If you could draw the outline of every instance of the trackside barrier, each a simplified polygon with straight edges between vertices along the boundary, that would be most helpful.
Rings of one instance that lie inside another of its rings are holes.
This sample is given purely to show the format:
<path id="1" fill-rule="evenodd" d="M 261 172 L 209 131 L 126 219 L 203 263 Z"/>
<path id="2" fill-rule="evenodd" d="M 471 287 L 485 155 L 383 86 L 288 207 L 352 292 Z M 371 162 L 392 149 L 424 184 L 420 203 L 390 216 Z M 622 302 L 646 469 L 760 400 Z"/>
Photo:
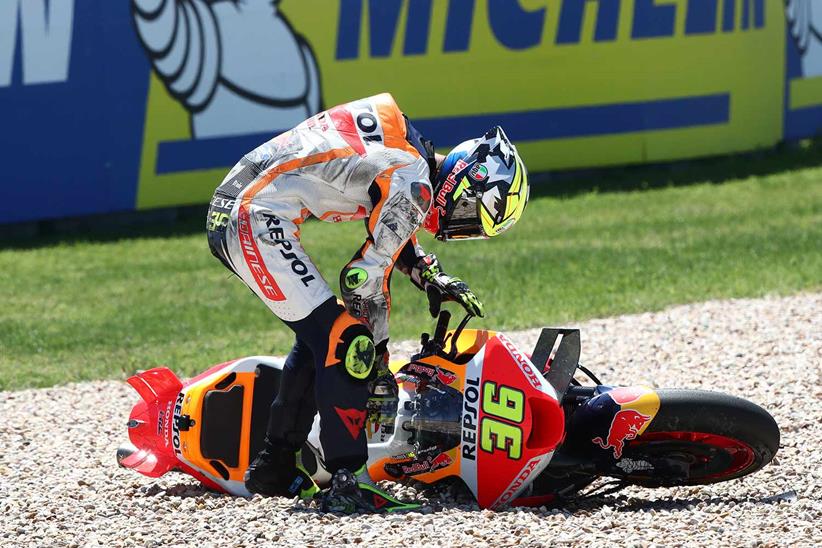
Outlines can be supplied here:
<path id="1" fill-rule="evenodd" d="M 0 224 L 204 203 L 227 170 L 247 151 L 326 106 L 389 90 L 417 127 L 445 148 L 498 124 L 503 125 L 534 171 L 666 161 L 756 149 L 817 134 L 822 128 L 822 3 L 816 0 L 310 0 L 219 2 L 207 0 L 3 0 L 0 4 L 0 156 L 5 174 L 0 181 Z"/>

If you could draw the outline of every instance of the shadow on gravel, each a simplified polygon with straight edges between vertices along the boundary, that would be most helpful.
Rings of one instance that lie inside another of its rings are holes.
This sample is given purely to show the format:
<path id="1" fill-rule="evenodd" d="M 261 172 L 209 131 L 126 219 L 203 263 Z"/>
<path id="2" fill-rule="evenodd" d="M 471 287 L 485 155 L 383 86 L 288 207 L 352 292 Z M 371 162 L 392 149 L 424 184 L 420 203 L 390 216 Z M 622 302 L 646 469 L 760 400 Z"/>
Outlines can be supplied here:
<path id="1" fill-rule="evenodd" d="M 532 174 L 531 198 L 543 197 L 566 198 L 589 192 L 609 193 L 682 186 L 704 183 L 719 184 L 732 180 L 769 175 L 822 165 L 822 137 L 747 153 L 659 164 Z M 123 212 L 77 218 L 8 225 L 0 225 L 0 249 L 29 249 L 81 242 L 108 242 L 136 238 L 163 238 L 199 234 L 205 239 L 206 204 L 135 212 Z"/>
<path id="2" fill-rule="evenodd" d="M 618 496 L 592 498 L 588 501 L 573 503 L 561 508 L 573 513 L 580 511 L 594 511 L 606 506 L 612 507 L 617 512 L 638 512 L 650 510 L 661 512 L 693 511 L 697 506 L 719 506 L 729 504 L 749 503 L 758 504 L 776 504 L 784 500 L 774 496 L 752 497 L 748 496 L 744 497 L 713 497 L 703 498 L 697 497 L 658 499 L 650 500 L 634 497 Z"/>
<path id="3" fill-rule="evenodd" d="M 520 507 L 515 510 L 533 514 L 562 513 L 569 517 L 579 514 L 594 512 L 608 506 L 615 512 L 629 513 L 649 511 L 672 513 L 684 511 L 692 511 L 698 507 L 713 506 L 723 506 L 729 504 L 751 503 L 759 505 L 793 501 L 796 496 L 793 490 L 785 493 L 760 497 L 697 497 L 658 499 L 650 500 L 625 495 L 595 497 L 581 501 L 571 501 L 563 505 L 547 505 L 544 509 L 540 507 Z M 146 488 L 140 488 L 135 495 L 147 498 L 161 497 L 233 499 L 233 496 L 212 491 L 197 483 L 180 482 L 166 487 L 152 485 Z M 452 492 L 447 495 L 435 491 L 424 493 L 428 501 L 419 512 L 425 514 L 434 514 L 446 510 L 459 510 L 467 512 L 482 512 L 472 497 L 459 493 Z M 285 509 L 288 513 L 301 514 L 323 515 L 315 503 L 310 505 L 296 501 L 290 508 Z"/>
<path id="4" fill-rule="evenodd" d="M 184 482 L 178 482 L 178 483 L 165 487 L 155 484 L 151 485 L 146 488 L 139 488 L 135 495 L 146 497 L 155 497 L 159 496 L 168 497 L 192 498 L 205 497 L 220 498 L 225 497 L 234 498 L 230 495 L 216 492 L 210 490 L 198 483 L 192 482 L 188 483 Z"/>

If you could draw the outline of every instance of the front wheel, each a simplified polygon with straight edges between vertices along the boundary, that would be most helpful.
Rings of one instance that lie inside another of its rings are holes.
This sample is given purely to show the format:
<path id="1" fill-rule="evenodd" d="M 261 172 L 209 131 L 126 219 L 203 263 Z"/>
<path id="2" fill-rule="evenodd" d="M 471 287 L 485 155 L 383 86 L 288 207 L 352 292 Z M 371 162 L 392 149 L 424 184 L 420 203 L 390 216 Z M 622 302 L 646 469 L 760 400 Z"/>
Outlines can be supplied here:
<path id="1" fill-rule="evenodd" d="M 659 390 L 660 410 L 644 433 L 627 443 L 621 459 L 615 464 L 626 473 L 623 479 L 629 483 L 649 487 L 707 484 L 738 478 L 756 472 L 770 462 L 778 450 L 780 436 L 778 427 L 772 416 L 760 407 L 746 400 L 714 392 L 676 389 L 672 390 Z"/>

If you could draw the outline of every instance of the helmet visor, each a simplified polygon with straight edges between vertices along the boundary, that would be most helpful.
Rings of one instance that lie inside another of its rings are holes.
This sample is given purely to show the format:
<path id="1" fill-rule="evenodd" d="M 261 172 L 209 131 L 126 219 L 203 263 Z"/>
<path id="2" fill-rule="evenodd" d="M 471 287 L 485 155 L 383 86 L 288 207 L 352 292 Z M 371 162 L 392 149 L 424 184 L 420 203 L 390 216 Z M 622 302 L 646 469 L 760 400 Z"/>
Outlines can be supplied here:
<path id="1" fill-rule="evenodd" d="M 455 201 L 454 207 L 441 224 L 437 238 L 443 241 L 451 240 L 482 239 L 488 238 L 483 228 L 479 212 L 480 202 L 475 194 L 465 189 Z"/>

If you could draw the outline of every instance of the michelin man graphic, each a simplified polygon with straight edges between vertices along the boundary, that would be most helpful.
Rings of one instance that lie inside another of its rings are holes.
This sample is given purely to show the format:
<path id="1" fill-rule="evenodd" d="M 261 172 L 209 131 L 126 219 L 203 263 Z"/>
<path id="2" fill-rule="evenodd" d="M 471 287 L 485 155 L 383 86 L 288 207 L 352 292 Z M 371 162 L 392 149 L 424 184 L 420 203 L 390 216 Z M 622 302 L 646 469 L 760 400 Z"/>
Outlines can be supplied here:
<path id="1" fill-rule="evenodd" d="M 795 41 L 801 54 L 803 77 L 808 78 L 822 75 L 822 0 L 786 0 L 786 14 L 791 35 Z"/>
<path id="2" fill-rule="evenodd" d="M 306 40 L 294 30 L 280 10 L 280 0 L 131 0 L 132 11 L 138 36 L 155 72 L 171 95 L 190 112 L 193 138 L 221 137 L 269 132 L 291 128 L 320 110 L 322 101 L 319 73 L 315 56 Z"/>

